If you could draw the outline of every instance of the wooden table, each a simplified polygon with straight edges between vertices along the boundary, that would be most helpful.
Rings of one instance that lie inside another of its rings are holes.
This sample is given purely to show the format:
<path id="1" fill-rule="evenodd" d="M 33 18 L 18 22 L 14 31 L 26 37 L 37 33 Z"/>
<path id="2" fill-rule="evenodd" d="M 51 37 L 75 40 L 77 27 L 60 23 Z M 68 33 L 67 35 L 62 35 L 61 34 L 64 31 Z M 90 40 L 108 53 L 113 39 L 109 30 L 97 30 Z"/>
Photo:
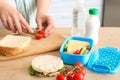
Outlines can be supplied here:
<path id="1" fill-rule="evenodd" d="M 55 77 L 43 78 L 38 77 L 30 76 L 28 72 L 28 65 L 29 67 L 31 60 L 35 57 L 39 55 L 35 55 L 36 56 L 31 56 L 17 59 L 6 61 L 0 62 L 0 80 L 55 80 Z M 95 49 L 98 48 L 106 46 L 110 46 L 119 48 L 120 50 L 120 27 L 101 27 L 100 30 L 99 37 L 99 41 L 98 45 L 95 46 Z M 115 74 L 101 74 L 93 72 L 89 70 L 87 70 L 87 73 L 84 80 L 120 80 L 120 71 L 119 71 Z M 55 29 L 64 36 L 66 36 L 64 37 L 70 36 L 70 29 L 66 28 L 62 29 L 64 28 L 59 28 L 61 29 Z M 56 51 L 52 52 L 41 54 L 40 55 L 44 55 L 49 54 L 59 56 L 59 51 Z"/>

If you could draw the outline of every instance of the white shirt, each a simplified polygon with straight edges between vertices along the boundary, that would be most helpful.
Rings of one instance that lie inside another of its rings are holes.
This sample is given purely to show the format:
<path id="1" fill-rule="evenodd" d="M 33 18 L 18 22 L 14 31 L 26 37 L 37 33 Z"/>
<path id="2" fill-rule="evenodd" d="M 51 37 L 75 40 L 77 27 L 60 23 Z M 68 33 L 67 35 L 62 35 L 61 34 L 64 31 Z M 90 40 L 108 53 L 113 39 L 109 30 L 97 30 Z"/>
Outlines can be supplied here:
<path id="1" fill-rule="evenodd" d="M 38 27 L 36 25 L 35 19 L 36 15 L 36 0 L 6 0 L 6 1 L 19 11 L 23 16 L 32 28 Z M 3 26 L 1 22 L 0 21 L 0 26 Z"/>

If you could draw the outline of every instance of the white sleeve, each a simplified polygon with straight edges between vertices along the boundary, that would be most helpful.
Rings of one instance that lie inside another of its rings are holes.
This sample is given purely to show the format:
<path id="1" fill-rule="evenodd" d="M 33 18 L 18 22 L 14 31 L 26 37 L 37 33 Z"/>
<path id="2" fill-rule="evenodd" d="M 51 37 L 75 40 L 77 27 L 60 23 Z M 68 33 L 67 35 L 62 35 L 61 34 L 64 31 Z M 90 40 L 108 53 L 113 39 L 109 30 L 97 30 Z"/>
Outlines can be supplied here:
<path id="1" fill-rule="evenodd" d="M 36 26 L 35 18 L 36 16 L 36 0 L 15 0 L 16 4 L 16 7 L 17 9 L 23 16 L 32 28 L 35 28 Z"/>

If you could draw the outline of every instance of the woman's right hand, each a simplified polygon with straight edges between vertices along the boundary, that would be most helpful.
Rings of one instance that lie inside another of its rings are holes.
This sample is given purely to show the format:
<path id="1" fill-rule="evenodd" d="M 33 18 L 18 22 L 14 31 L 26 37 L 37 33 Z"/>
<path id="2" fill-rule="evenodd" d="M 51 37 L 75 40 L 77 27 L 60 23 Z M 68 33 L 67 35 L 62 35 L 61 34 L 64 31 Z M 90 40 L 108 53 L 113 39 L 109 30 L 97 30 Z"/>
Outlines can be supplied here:
<path id="1" fill-rule="evenodd" d="M 0 0 L 0 18 L 5 28 L 14 32 L 14 33 L 18 32 L 16 33 L 21 34 L 22 33 L 22 29 L 24 29 L 28 31 L 29 33 L 33 33 L 33 30 L 32 29 L 22 15 L 22 14 L 17 11 L 17 9 L 16 9 L 4 0 Z"/>

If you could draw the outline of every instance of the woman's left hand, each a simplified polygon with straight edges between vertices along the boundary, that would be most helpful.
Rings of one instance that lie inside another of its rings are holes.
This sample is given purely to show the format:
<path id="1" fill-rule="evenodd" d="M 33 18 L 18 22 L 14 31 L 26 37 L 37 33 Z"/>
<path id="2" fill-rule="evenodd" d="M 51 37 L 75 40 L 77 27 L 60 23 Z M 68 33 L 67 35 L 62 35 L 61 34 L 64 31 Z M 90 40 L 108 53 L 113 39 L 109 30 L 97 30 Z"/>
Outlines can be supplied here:
<path id="1" fill-rule="evenodd" d="M 36 16 L 37 30 L 39 30 L 44 29 L 45 31 L 45 36 L 47 36 L 54 31 L 54 22 L 52 18 L 50 16 L 46 15 L 38 15 Z"/>

